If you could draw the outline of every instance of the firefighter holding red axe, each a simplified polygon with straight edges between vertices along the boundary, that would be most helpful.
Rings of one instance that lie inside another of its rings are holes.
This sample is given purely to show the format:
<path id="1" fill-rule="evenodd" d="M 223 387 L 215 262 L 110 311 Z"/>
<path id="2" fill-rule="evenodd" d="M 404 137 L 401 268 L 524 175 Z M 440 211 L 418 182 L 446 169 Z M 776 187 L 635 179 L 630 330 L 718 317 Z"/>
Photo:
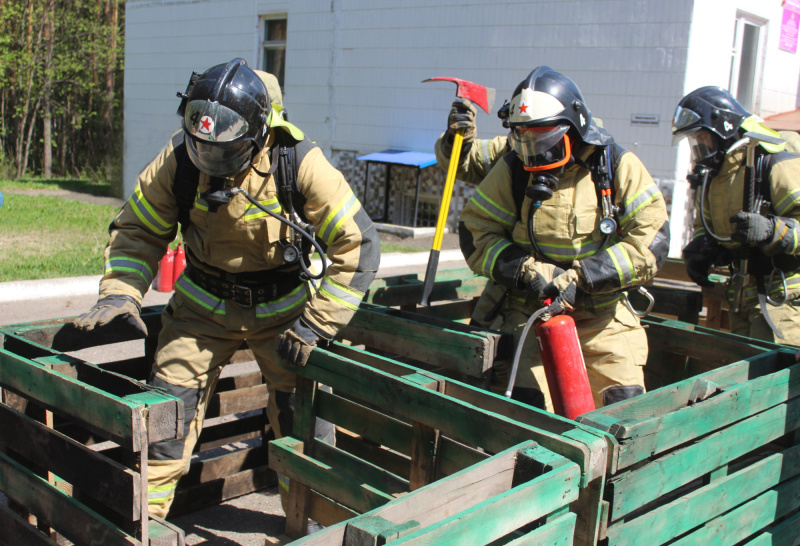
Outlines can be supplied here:
<path id="1" fill-rule="evenodd" d="M 569 78 L 545 66 L 534 69 L 519 85 L 497 114 L 510 131 L 506 143 L 503 136 L 490 141 L 473 140 L 463 153 L 452 147 L 450 159 L 459 161 L 458 174 L 483 171 L 482 159 L 495 161 L 461 215 L 459 230 L 462 250 L 471 269 L 503 287 L 509 296 L 498 304 L 493 328 L 514 333 L 518 341 L 531 316 L 540 311 L 542 318 L 568 312 L 574 321 L 595 405 L 599 407 L 644 393 L 643 367 L 647 358 L 647 339 L 636 314 L 627 303 L 624 292 L 650 282 L 665 259 L 669 248 L 669 225 L 664 198 L 638 158 L 615 143 L 613 137 L 595 123 L 579 89 Z M 536 339 L 531 335 L 524 343 L 515 384 L 510 384 L 510 363 L 496 362 L 493 387 L 500 392 L 510 390 L 513 398 L 554 411 Z M 451 112 L 448 133 L 459 120 Z M 437 145 L 437 153 L 446 146 L 447 133 Z"/>

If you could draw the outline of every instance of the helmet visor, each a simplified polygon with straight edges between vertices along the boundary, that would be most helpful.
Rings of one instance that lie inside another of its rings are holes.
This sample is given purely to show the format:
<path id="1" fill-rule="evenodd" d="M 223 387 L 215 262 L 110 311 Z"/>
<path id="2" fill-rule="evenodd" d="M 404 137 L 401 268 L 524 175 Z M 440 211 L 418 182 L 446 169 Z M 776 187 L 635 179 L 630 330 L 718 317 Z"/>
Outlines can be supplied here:
<path id="1" fill-rule="evenodd" d="M 685 129 L 699 122 L 701 118 L 697 113 L 692 110 L 678 106 L 675 113 L 672 124 L 673 140 L 673 145 L 677 144 L 680 140 L 687 135 L 683 132 Z"/>
<path id="2" fill-rule="evenodd" d="M 570 127 L 567 123 L 552 127 L 514 127 L 509 137 L 513 149 L 522 159 L 526 170 L 545 170 L 559 167 L 568 161 L 570 153 L 569 142 L 566 135 Z"/>
<path id="3" fill-rule="evenodd" d="M 190 101 L 186 106 L 184 117 L 184 129 L 192 138 L 212 142 L 230 142 L 247 133 L 249 126 L 248 122 L 240 115 L 229 108 L 218 103 L 205 100 Z"/>
<path id="4" fill-rule="evenodd" d="M 691 149 L 692 160 L 696 163 L 701 163 L 705 160 L 712 157 L 717 153 L 718 147 L 718 139 L 708 130 L 704 129 L 692 132 L 687 136 Z"/>
<path id="5" fill-rule="evenodd" d="M 235 175 L 241 171 L 249 164 L 255 146 L 251 139 L 244 140 L 233 144 L 223 144 L 209 143 L 187 137 L 186 141 L 189 158 L 200 171 L 212 176 L 226 177 Z"/>

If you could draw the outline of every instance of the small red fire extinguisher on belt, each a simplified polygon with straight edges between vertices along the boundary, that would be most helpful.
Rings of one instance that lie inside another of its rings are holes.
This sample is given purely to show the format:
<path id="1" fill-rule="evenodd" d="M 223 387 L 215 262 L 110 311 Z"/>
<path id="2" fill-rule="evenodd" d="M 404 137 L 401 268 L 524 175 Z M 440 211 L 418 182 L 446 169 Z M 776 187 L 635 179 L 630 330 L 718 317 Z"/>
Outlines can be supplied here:
<path id="1" fill-rule="evenodd" d="M 553 316 L 535 326 L 535 330 L 546 377 L 555 413 L 571 419 L 584 413 L 596 410 L 574 320 L 564 312 Z M 548 310 L 551 300 L 546 300 L 543 307 L 531 316 L 523 329 L 515 355 L 506 396 L 511 398 L 522 348 L 530 328 Z"/>
<path id="2" fill-rule="evenodd" d="M 174 264 L 176 251 L 173 249 L 168 249 L 160 261 L 157 277 L 156 290 L 162 292 L 171 292 L 174 287 L 173 275 L 174 271 Z"/>
<path id="3" fill-rule="evenodd" d="M 173 268 L 173 288 L 174 290 L 174 285 L 185 268 L 186 264 L 185 252 L 183 247 L 181 243 L 179 243 L 175 251 L 175 254 Z"/>

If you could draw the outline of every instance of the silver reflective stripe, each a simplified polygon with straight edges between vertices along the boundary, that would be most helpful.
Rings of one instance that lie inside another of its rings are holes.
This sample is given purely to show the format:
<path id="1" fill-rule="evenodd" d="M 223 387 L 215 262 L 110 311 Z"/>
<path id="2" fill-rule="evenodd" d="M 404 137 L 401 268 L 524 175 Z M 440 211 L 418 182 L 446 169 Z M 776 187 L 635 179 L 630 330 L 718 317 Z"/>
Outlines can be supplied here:
<path id="1" fill-rule="evenodd" d="M 163 235 L 167 234 L 174 228 L 176 224 L 168 224 L 156 213 L 144 197 L 139 186 L 137 186 L 134 192 L 129 199 L 129 202 L 133 211 L 139 219 L 149 230 L 158 235 Z"/>
<path id="2" fill-rule="evenodd" d="M 800 190 L 795 190 L 788 195 L 782 199 L 776 204 L 773 207 L 777 215 L 782 215 L 795 205 L 800 199 Z"/>
<path id="3" fill-rule="evenodd" d="M 161 504 L 167 500 L 174 492 L 178 483 L 176 482 L 170 485 L 165 485 L 150 487 L 148 487 L 148 504 Z"/>
<path id="4" fill-rule="evenodd" d="M 215 297 L 195 284 L 185 275 L 181 275 L 175 285 L 176 290 L 191 300 L 205 308 L 212 311 L 216 314 L 225 314 L 225 304 L 224 300 Z"/>
<path id="5" fill-rule="evenodd" d="M 320 288 L 320 292 L 325 294 L 342 305 L 350 309 L 355 310 L 357 309 L 363 297 L 363 296 L 355 292 L 348 288 L 336 283 L 329 278 L 325 276 Z"/>
<path id="6" fill-rule="evenodd" d="M 625 204 L 625 211 L 624 216 L 620 219 L 620 223 L 624 224 L 632 218 L 634 214 L 640 210 L 643 206 L 652 201 L 655 195 L 659 193 L 658 187 L 654 184 L 647 187 L 632 199 Z"/>
<path id="7" fill-rule="evenodd" d="M 478 187 L 470 200 L 478 207 L 491 217 L 508 226 L 513 226 L 516 222 L 516 214 L 513 213 L 499 206 L 485 196 L 479 187 Z"/>
<path id="8" fill-rule="evenodd" d="M 256 305 L 256 317 L 261 318 L 277 315 L 281 313 L 285 313 L 290 310 L 304 304 L 308 297 L 305 283 L 303 283 L 282 298 Z"/>
<path id="9" fill-rule="evenodd" d="M 488 140 L 484 139 L 481 142 L 482 145 L 483 163 L 484 172 L 488 174 L 488 173 L 491 168 L 491 164 L 489 156 Z"/>
<path id="10" fill-rule="evenodd" d="M 149 265 L 144 261 L 128 258 L 110 258 L 105 264 L 104 271 L 105 275 L 111 272 L 135 273 L 141 276 L 148 285 L 152 284 L 153 278 L 153 274 Z"/>
<path id="11" fill-rule="evenodd" d="M 356 208 L 361 205 L 351 189 L 348 195 L 327 218 L 320 227 L 319 232 L 319 237 L 327 243 L 325 244 L 331 244 L 345 219 L 352 216 L 355 212 Z"/>
<path id="12" fill-rule="evenodd" d="M 245 220 L 252 220 L 267 216 L 268 214 L 248 201 L 245 212 Z M 282 213 L 282 208 L 277 198 L 274 198 L 263 201 L 259 201 L 260 204 L 269 210 L 277 214 Z"/>
<path id="13" fill-rule="evenodd" d="M 630 285 L 635 279 L 632 263 L 626 251 L 622 245 L 618 244 L 607 249 L 613 263 L 618 272 L 621 286 L 624 287 Z"/>

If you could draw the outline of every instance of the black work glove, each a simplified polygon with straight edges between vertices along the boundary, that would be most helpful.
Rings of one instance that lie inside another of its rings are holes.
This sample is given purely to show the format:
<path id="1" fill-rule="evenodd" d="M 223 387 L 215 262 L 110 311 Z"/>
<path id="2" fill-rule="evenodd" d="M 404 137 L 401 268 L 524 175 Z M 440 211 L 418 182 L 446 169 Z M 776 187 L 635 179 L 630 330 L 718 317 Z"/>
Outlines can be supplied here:
<path id="1" fill-rule="evenodd" d="M 304 323 L 299 317 L 290 329 L 285 331 L 279 343 L 278 350 L 279 356 L 285 360 L 290 367 L 301 367 L 305 366 L 311 353 L 318 343 L 319 336 Z"/>
<path id="2" fill-rule="evenodd" d="M 73 323 L 76 328 L 87 332 L 111 324 L 128 325 L 143 336 L 147 337 L 147 329 L 140 316 L 141 306 L 133 297 L 125 295 L 111 295 L 98 300 L 91 309 L 74 320 Z"/>
<path id="3" fill-rule="evenodd" d="M 465 147 L 474 140 L 477 132 L 475 120 L 477 113 L 477 109 L 469 99 L 457 98 L 452 104 L 448 120 L 448 131 L 451 135 L 450 140 L 452 143 L 452 135 L 460 131 L 463 136 L 463 141 L 462 146 Z"/>
<path id="4" fill-rule="evenodd" d="M 706 287 L 710 287 L 714 285 L 708 278 L 710 268 L 714 265 L 708 249 L 709 245 L 704 237 L 698 237 L 690 242 L 682 251 L 683 258 L 685 262 L 687 273 L 693 282 L 700 286 Z"/>
<path id="5" fill-rule="evenodd" d="M 744 245 L 757 246 L 765 243 L 771 240 L 774 234 L 775 224 L 774 219 L 756 213 L 740 212 L 730 217 L 730 222 L 734 225 L 734 229 L 731 235 L 731 239 Z"/>
<path id="6" fill-rule="evenodd" d="M 556 277 L 543 289 L 542 294 L 545 298 L 551 298 L 552 302 L 549 307 L 553 309 L 552 314 L 556 314 L 562 310 L 573 311 L 583 295 L 583 291 L 577 287 L 578 274 L 576 270 L 570 268 Z"/>

